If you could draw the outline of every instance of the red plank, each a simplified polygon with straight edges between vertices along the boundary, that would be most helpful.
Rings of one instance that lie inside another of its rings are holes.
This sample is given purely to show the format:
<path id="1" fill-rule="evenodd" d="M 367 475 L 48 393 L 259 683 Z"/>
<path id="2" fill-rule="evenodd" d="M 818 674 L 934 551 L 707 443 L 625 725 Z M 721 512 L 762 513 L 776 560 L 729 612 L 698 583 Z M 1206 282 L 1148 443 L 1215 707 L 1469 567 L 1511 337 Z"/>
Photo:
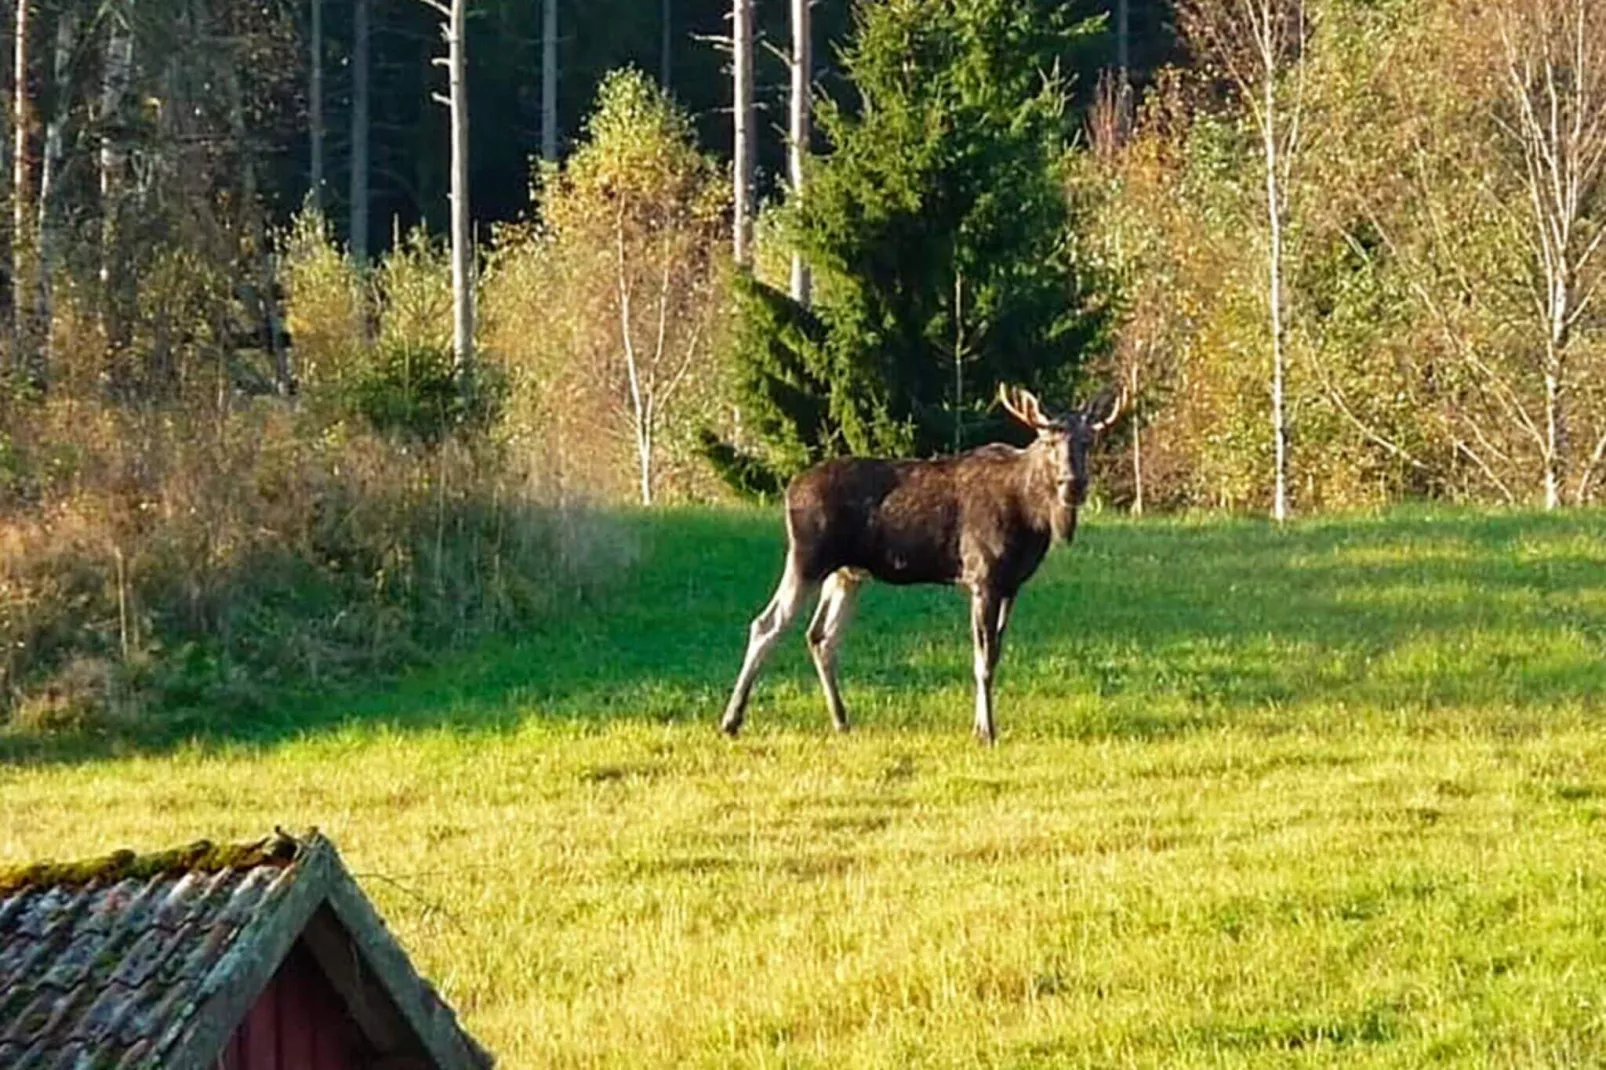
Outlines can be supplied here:
<path id="1" fill-rule="evenodd" d="M 293 950 L 279 971 L 275 982 L 281 986 L 278 1018 L 281 1070 L 306 1068 L 317 1070 L 314 1060 L 315 1047 L 314 1040 L 315 1032 L 324 1024 L 322 1020 L 328 1012 L 318 1010 L 309 991 L 319 978 L 309 974 L 306 963 Z"/>
<path id="2" fill-rule="evenodd" d="M 243 1048 L 241 1070 L 279 1070 L 277 1043 L 277 979 L 268 984 L 248 1013 L 240 1028 Z"/>
<path id="3" fill-rule="evenodd" d="M 298 945 L 294 947 L 236 1031 L 221 1058 L 223 1070 L 361 1070 L 372 1050 L 342 1001 L 312 957 Z"/>

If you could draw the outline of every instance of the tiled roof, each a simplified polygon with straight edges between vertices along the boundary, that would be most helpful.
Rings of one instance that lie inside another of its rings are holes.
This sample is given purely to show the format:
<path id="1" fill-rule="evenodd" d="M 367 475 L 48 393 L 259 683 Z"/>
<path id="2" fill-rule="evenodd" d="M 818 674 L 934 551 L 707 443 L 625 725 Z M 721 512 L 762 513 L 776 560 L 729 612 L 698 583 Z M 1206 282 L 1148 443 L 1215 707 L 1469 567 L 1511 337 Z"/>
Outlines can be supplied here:
<path id="1" fill-rule="evenodd" d="M 0 1066 L 10 1070 L 131 1070 L 210 1062 L 318 907 L 331 906 L 368 965 L 431 1054 L 442 1046 L 470 1057 L 437 1059 L 438 1066 L 489 1066 L 489 1058 L 458 1030 L 449 1010 L 412 970 L 325 840 L 316 834 L 302 841 L 282 834 L 253 844 L 217 848 L 205 843 L 157 855 L 137 856 L 128 851 L 86 863 L 36 866 L 0 873 Z"/>

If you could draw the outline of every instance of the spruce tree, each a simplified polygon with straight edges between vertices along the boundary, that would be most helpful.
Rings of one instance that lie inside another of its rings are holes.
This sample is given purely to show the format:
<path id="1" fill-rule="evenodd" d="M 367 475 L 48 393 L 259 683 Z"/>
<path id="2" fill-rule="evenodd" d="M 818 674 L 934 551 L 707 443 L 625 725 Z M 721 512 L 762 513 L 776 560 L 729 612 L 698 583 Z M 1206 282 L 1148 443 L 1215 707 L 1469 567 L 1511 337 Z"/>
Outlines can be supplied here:
<path id="1" fill-rule="evenodd" d="M 857 8 L 855 40 L 841 58 L 858 101 L 822 101 L 818 120 L 828 151 L 809 163 L 808 198 L 786 208 L 785 234 L 813 268 L 817 282 L 812 311 L 754 279 L 741 286 L 732 355 L 747 444 L 705 441 L 709 458 L 739 491 L 773 491 L 809 462 L 840 453 L 919 456 L 971 445 L 1001 430 L 986 410 L 999 382 L 1020 383 L 1063 405 L 1069 403 L 1085 359 L 1107 345 L 1107 315 L 1099 281 L 1077 258 L 1077 227 L 1065 198 L 1063 165 L 1072 121 L 1059 63 L 1088 27 L 1065 20 L 1062 6 L 1041 0 L 880 0 Z"/>

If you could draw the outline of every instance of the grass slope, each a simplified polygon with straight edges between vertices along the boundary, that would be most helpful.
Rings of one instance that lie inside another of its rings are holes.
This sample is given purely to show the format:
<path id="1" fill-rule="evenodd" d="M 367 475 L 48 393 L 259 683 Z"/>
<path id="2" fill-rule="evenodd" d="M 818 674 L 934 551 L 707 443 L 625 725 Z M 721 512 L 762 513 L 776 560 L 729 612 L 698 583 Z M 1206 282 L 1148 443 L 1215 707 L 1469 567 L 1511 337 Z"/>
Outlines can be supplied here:
<path id="1" fill-rule="evenodd" d="M 178 747 L 117 755 L 45 751 L 0 768 L 0 861 L 80 855 L 316 823 L 333 836 L 401 938 L 506 1066 L 1546 1066 L 1606 1064 L 1606 524 L 1601 516 L 1414 514 L 1301 522 L 1282 532 L 1241 520 L 1130 523 L 1097 516 L 1026 591 L 1007 640 L 998 697 L 1003 745 L 989 752 L 972 744 L 965 604 L 950 591 L 870 589 L 845 645 L 843 679 L 858 732 L 834 738 L 796 632 L 761 681 L 744 738 L 732 744 L 712 730 L 752 615 L 768 595 L 780 558 L 777 518 L 758 512 L 678 512 L 640 520 L 645 562 L 621 592 L 542 632 L 440 667 L 382 695 L 332 702 Z"/>

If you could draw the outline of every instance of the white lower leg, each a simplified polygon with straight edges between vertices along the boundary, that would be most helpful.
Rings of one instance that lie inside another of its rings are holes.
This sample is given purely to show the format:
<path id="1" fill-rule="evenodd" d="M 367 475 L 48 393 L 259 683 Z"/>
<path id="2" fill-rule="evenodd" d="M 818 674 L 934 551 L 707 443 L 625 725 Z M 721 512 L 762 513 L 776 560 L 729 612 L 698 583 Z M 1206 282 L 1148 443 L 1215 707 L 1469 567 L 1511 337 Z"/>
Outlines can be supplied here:
<path id="1" fill-rule="evenodd" d="M 808 631 L 809 646 L 834 725 L 840 730 L 847 730 L 849 723 L 836 678 L 836 653 L 843 630 L 851 614 L 858 583 L 839 570 L 826 580 L 819 607 Z"/>
<path id="2" fill-rule="evenodd" d="M 974 665 L 974 673 L 976 689 L 975 712 L 975 732 L 978 737 L 990 743 L 995 737 L 991 690 L 991 672 L 990 659 L 984 648 L 978 647 L 975 652 Z"/>
<path id="3" fill-rule="evenodd" d="M 743 664 L 721 722 L 722 730 L 732 734 L 739 730 L 744 718 L 746 704 L 754 682 L 767 656 L 798 610 L 807 594 L 794 569 L 789 567 L 776 593 L 764 611 L 752 622 Z"/>

